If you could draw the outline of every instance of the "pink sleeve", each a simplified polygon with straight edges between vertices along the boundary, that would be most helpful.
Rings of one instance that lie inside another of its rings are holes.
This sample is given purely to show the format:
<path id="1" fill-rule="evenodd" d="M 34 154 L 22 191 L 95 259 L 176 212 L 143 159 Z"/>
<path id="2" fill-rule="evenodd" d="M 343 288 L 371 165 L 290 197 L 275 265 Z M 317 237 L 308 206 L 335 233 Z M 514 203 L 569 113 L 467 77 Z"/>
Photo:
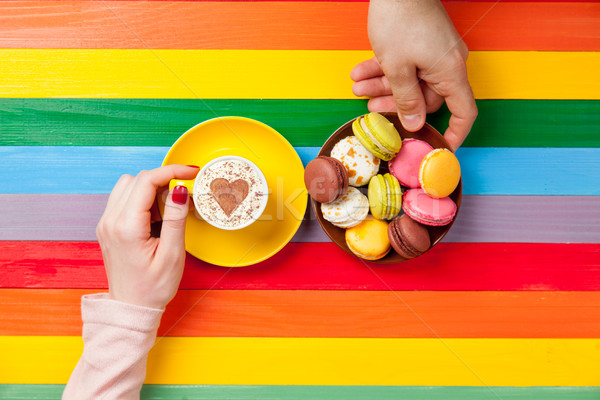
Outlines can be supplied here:
<path id="1" fill-rule="evenodd" d="M 82 297 L 83 340 L 84 344 L 83 354 L 72 374 L 63 394 L 63 399 L 139 399 L 140 392 L 146 373 L 147 356 L 154 343 L 163 310 L 154 309 L 120 302 L 110 299 L 107 293 L 102 294 L 88 295 Z"/>

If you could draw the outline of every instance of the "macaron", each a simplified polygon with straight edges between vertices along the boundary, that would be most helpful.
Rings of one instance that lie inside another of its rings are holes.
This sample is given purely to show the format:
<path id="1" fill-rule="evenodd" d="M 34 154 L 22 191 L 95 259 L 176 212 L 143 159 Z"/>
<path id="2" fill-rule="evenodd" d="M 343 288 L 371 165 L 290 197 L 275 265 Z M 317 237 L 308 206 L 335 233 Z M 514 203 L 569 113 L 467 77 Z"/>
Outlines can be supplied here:
<path id="1" fill-rule="evenodd" d="M 402 141 L 402 146 L 400 150 L 393 159 L 389 161 L 388 165 L 390 173 L 397 178 L 401 185 L 410 188 L 416 188 L 420 187 L 419 176 L 420 167 L 423 160 L 434 148 L 428 143 L 421 140 L 409 138 Z"/>
<path id="2" fill-rule="evenodd" d="M 379 158 L 386 161 L 392 159 L 402 146 L 402 140 L 400 134 L 392 123 L 382 115 L 378 113 L 373 112 L 357 118 L 352 125 L 352 129 L 355 135 L 365 148 Z"/>
<path id="3" fill-rule="evenodd" d="M 441 226 L 449 224 L 453 219 L 457 211 L 457 207 L 453 200 L 449 197 L 439 198 L 433 198 L 427 194 L 424 190 L 420 189 L 410 189 L 405 192 L 403 196 L 403 202 L 402 207 L 405 213 L 411 218 L 420 223 L 431 226 Z"/>
<path id="4" fill-rule="evenodd" d="M 346 230 L 345 235 L 346 244 L 351 251 L 360 258 L 367 260 L 377 260 L 382 258 L 389 253 L 391 248 L 388 233 L 388 222 L 376 219 L 369 215 L 366 219 L 357 225 Z"/>
<path id="5" fill-rule="evenodd" d="M 348 172 L 349 185 L 358 187 L 366 185 L 374 175 L 378 173 L 381 161 L 365 148 L 355 136 L 348 136 L 335 144 L 331 152 L 331 157 L 340 161 L 346 168 Z"/>
<path id="6" fill-rule="evenodd" d="M 341 162 L 333 158 L 325 156 L 319 156 L 308 163 L 304 172 L 304 181 L 308 192 L 315 201 L 322 203 L 328 203 L 334 201 L 343 195 L 348 190 L 348 172 Z"/>
<path id="7" fill-rule="evenodd" d="M 385 175 L 379 174 L 372 178 L 368 187 L 368 195 L 370 210 L 374 218 L 384 220 L 390 220 L 397 216 L 401 210 L 402 200 L 402 193 L 400 184 L 396 178 L 387 172 Z"/>
<path id="8" fill-rule="evenodd" d="M 391 245 L 398 254 L 407 259 L 412 259 L 422 254 L 430 248 L 431 243 L 429 233 L 426 227 L 413 220 L 408 215 L 404 214 L 389 223 L 388 228 L 388 234 Z"/>
<path id="9" fill-rule="evenodd" d="M 449 196 L 456 188 L 460 180 L 461 174 L 460 165 L 458 160 L 454 154 L 450 150 L 443 148 L 430 151 L 421 162 L 419 173 L 419 182 L 423 190 L 433 198 L 441 198 Z"/>
<path id="10" fill-rule="evenodd" d="M 330 222 L 335 226 L 342 228 L 348 228 L 357 225 L 367 217 L 369 210 L 369 202 L 366 196 L 357 189 L 353 187 L 348 187 L 346 193 L 333 202 L 321 204 L 321 211 L 324 219 Z"/>

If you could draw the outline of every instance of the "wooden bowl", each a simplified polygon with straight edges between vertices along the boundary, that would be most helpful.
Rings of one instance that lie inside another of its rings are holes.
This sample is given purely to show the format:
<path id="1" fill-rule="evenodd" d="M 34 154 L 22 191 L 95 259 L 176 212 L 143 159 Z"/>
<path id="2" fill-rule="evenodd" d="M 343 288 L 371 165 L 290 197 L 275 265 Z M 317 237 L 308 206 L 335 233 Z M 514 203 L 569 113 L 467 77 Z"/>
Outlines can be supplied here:
<path id="1" fill-rule="evenodd" d="M 423 128 L 416 132 L 408 132 L 402 126 L 396 113 L 383 113 L 394 125 L 403 139 L 412 138 L 419 139 L 427 142 L 435 148 L 450 148 L 442 135 L 429 124 L 425 124 Z M 337 227 L 324 219 L 321 210 L 320 204 L 311 198 L 312 207 L 315 214 L 320 225 L 329 238 L 343 250 L 350 254 L 354 255 L 347 246 L 345 240 L 345 229 Z M 426 226 L 430 236 L 431 242 L 430 249 L 438 243 L 448 232 L 453 224 L 460 209 L 462 194 L 462 177 L 457 187 L 449 197 L 457 204 L 457 212 L 454 218 L 450 224 L 443 226 Z M 329 156 L 334 145 L 342 139 L 353 135 L 352 126 L 353 119 L 336 130 L 327 140 L 322 147 L 318 155 Z M 385 264 L 402 262 L 408 260 L 398 254 L 393 249 L 382 259 L 370 262 Z M 382 161 L 380 165 L 379 173 L 382 174 L 389 172 L 387 162 Z"/>

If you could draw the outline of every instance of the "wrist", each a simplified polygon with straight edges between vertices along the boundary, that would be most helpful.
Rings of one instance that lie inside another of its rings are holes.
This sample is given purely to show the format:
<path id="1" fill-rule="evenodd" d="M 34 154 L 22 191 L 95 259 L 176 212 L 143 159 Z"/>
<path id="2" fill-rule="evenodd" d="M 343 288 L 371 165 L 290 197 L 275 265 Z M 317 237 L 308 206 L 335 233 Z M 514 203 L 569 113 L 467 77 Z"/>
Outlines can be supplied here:
<path id="1" fill-rule="evenodd" d="M 442 11 L 446 14 L 445 9 L 440 0 L 370 0 L 369 11 L 369 16 L 376 13 L 380 18 L 384 18 L 387 20 L 396 18 L 396 22 L 401 21 L 408 26 L 412 25 L 416 22 L 424 20 L 428 20 Z"/>
<path id="2" fill-rule="evenodd" d="M 157 310 L 165 310 L 166 305 L 162 302 L 152 297 L 148 298 L 142 294 L 137 296 L 135 292 L 134 294 L 135 289 L 131 288 L 129 291 L 121 292 L 116 291 L 109 288 L 108 298 L 112 300 L 123 304 L 127 304 L 133 306 L 140 307 Z"/>

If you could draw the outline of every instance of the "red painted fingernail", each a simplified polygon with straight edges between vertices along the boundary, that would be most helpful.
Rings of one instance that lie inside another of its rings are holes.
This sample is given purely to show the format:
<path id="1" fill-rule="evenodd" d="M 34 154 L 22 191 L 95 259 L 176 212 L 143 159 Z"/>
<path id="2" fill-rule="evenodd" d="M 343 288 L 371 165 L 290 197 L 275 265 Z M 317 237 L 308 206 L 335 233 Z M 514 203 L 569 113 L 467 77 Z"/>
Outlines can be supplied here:
<path id="1" fill-rule="evenodd" d="M 199 169 L 201 167 L 194 165 L 186 165 L 189 167 L 195 168 Z"/>
<path id="2" fill-rule="evenodd" d="M 172 191 L 172 199 L 174 203 L 181 205 L 186 204 L 188 195 L 188 189 L 184 186 L 179 185 L 175 187 L 174 187 Z"/>

